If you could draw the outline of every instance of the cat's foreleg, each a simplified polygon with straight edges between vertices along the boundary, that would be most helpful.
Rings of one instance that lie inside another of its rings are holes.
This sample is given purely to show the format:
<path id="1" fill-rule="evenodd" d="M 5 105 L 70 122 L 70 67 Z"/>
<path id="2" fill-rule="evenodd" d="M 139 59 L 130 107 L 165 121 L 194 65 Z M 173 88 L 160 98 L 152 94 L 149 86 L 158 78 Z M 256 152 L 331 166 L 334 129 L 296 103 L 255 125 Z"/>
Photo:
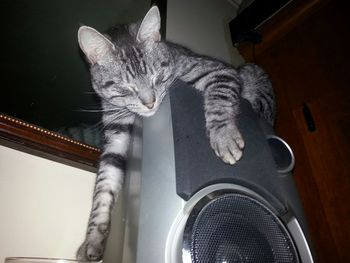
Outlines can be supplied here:
<path id="1" fill-rule="evenodd" d="M 237 126 L 237 116 L 239 112 L 239 97 L 238 93 L 239 87 L 237 82 L 237 87 L 224 85 L 220 86 L 214 85 L 207 88 L 204 92 L 204 105 L 207 134 L 209 138 L 211 147 L 215 152 L 218 157 L 222 159 L 225 163 L 232 164 L 236 163 L 242 156 L 242 152 L 244 147 L 244 141 L 240 132 Z"/>
<path id="2" fill-rule="evenodd" d="M 105 133 L 105 138 L 106 142 L 101 156 L 93 194 L 93 201 L 86 234 L 85 240 L 78 250 L 77 255 L 77 260 L 100 260 L 102 257 L 105 249 L 106 241 L 110 231 L 111 225 L 111 214 L 113 206 L 122 188 L 125 173 L 127 152 L 130 139 L 130 134 L 134 119 L 132 118 L 122 123 L 117 123 L 107 126 Z"/>

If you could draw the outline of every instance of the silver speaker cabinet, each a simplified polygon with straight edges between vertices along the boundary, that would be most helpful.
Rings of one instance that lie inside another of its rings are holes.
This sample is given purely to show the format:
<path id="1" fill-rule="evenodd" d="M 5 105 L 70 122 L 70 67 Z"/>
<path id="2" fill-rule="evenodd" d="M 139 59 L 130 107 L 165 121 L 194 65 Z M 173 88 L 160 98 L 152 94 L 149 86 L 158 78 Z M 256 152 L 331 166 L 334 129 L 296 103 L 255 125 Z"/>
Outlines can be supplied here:
<path id="1" fill-rule="evenodd" d="M 225 164 L 211 150 L 205 132 L 202 96 L 182 82 L 176 82 L 170 93 L 155 116 L 144 121 L 143 126 L 142 175 L 140 184 L 137 210 L 137 221 L 134 217 L 133 237 L 129 237 L 133 242 L 134 263 L 181 263 L 268 262 L 295 262 L 308 263 L 313 262 L 309 244 L 306 224 L 291 172 L 294 166 L 294 156 L 287 143 L 275 135 L 272 128 L 255 114 L 247 101 L 241 100 L 241 112 L 239 116 L 239 126 L 246 143 L 242 159 L 233 166 Z"/>

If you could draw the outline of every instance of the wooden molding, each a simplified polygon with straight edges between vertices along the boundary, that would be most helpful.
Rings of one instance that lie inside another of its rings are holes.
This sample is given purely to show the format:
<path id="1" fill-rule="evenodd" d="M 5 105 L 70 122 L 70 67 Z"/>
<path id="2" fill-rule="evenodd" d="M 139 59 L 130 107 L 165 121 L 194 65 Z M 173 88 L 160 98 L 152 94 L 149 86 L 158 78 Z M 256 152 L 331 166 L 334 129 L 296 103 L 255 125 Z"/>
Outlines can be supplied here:
<path id="1" fill-rule="evenodd" d="M 57 160 L 68 160 L 70 164 L 74 163 L 91 167 L 96 167 L 99 156 L 101 152 L 98 148 L 80 142 L 59 134 L 10 116 L 4 114 L 0 114 L 0 139 L 8 145 L 9 143 L 17 148 L 21 149 L 23 146 L 27 152 Z M 30 151 L 31 148 L 34 151 Z"/>
<path id="2" fill-rule="evenodd" d="M 262 36 L 262 42 L 258 44 L 254 45 L 250 43 L 243 43 L 238 46 L 238 50 L 247 62 L 254 61 L 256 56 L 257 56 L 265 50 L 273 45 L 276 41 L 280 39 L 320 8 L 330 0 L 294 0 L 269 20 L 258 28 L 257 30 Z"/>

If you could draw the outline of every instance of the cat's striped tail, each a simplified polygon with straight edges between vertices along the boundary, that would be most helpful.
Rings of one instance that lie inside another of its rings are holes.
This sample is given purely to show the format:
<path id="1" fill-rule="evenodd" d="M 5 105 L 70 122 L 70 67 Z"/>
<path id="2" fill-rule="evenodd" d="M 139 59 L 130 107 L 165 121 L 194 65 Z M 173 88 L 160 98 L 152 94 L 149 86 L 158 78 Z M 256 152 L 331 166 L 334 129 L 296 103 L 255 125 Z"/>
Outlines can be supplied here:
<path id="1" fill-rule="evenodd" d="M 242 97 L 248 100 L 251 104 L 253 108 L 260 116 L 264 118 L 272 125 L 274 124 L 276 108 L 275 103 L 275 98 L 271 82 L 268 76 L 261 67 L 253 63 L 248 63 L 243 65 L 237 69 L 241 80 L 243 85 L 242 90 Z"/>

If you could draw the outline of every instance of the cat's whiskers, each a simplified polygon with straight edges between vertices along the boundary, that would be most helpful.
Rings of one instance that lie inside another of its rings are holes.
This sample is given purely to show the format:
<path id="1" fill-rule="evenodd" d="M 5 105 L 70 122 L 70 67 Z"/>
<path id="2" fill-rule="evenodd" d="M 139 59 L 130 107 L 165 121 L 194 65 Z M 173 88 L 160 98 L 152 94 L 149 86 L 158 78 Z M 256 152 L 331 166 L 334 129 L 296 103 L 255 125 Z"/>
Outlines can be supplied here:
<path id="1" fill-rule="evenodd" d="M 98 93 L 93 91 L 86 91 L 84 92 L 82 93 L 84 94 L 88 94 L 86 95 L 94 94 L 98 95 Z"/>
<path id="2" fill-rule="evenodd" d="M 104 120 L 102 130 L 109 126 L 109 125 L 114 123 L 120 119 L 127 117 L 132 114 L 129 110 L 125 109 L 124 111 L 119 112 L 119 114 L 115 115 L 111 115 L 111 116 L 108 120 Z"/>
<path id="3" fill-rule="evenodd" d="M 102 130 L 103 126 L 103 122 L 102 120 L 98 122 L 88 128 L 89 129 L 94 132 L 100 133 Z"/>
<path id="4" fill-rule="evenodd" d="M 100 112 L 110 112 L 117 111 L 120 109 L 79 109 L 75 111 L 82 112 L 93 112 L 91 113 Z"/>
<path id="5" fill-rule="evenodd" d="M 117 119 L 122 118 L 120 117 L 124 117 L 125 114 L 130 112 L 127 108 L 123 108 L 123 109 L 115 111 L 114 112 L 115 113 L 109 114 L 108 118 L 110 115 L 110 118 Z M 110 111 L 112 112 L 114 111 Z"/>
<path id="6" fill-rule="evenodd" d="M 99 133 L 101 133 L 107 125 L 108 125 L 114 122 L 120 118 L 124 116 L 128 113 L 128 111 L 127 109 L 123 109 L 124 110 L 114 110 L 114 111 L 119 113 L 117 115 L 113 115 L 113 114 L 106 118 L 108 119 L 102 120 L 91 126 L 88 128 Z M 107 110 L 103 112 L 112 112 L 112 110 Z"/>

